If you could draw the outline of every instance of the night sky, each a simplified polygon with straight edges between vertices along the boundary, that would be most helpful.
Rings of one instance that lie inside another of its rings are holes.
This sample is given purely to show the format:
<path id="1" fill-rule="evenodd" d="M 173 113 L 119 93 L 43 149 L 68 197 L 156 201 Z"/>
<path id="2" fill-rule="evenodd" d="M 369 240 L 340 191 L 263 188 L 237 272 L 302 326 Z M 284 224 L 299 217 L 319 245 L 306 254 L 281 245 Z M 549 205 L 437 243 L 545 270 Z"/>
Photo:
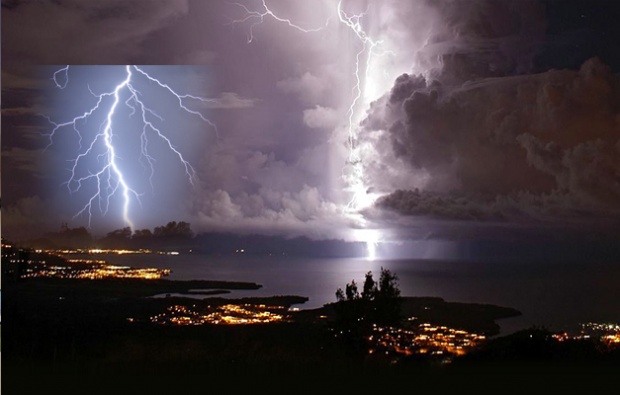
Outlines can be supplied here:
<path id="1" fill-rule="evenodd" d="M 139 157 L 141 126 L 132 118 L 116 128 L 124 172 L 141 196 L 143 206 L 133 205 L 131 217 L 137 228 L 151 228 L 173 220 L 187 220 L 197 232 L 227 232 L 343 239 L 369 242 L 414 240 L 418 243 L 450 243 L 454 247 L 492 240 L 573 242 L 578 239 L 614 243 L 620 240 L 620 36 L 620 5 L 615 1 L 433 1 L 427 0 L 343 1 L 348 16 L 368 10 L 360 23 L 367 35 L 380 44 L 366 67 L 367 52 L 353 30 L 338 20 L 337 0 L 266 1 L 280 21 L 268 16 L 248 19 L 245 8 L 225 1 L 170 0 L 128 1 L 2 1 L 2 96 L 3 236 L 22 238 L 38 236 L 68 221 L 71 227 L 88 226 L 88 216 L 73 217 L 83 206 L 93 185 L 71 195 L 63 184 L 68 178 L 68 161 L 83 151 L 72 128 L 62 129 L 46 151 L 52 126 L 40 114 L 62 123 L 88 110 L 97 100 L 89 91 L 110 92 L 119 82 L 124 68 L 104 66 L 137 64 L 181 93 L 214 99 L 210 104 L 192 103 L 193 108 L 217 125 L 217 130 L 191 114 L 179 112 L 175 100 L 144 80 L 135 82 L 164 119 L 161 128 L 197 171 L 194 184 L 188 182 L 182 165 L 161 143 L 153 143 L 153 156 L 157 158 L 152 191 Z M 91 232 L 100 235 L 125 226 L 121 212 L 121 198 L 114 196 L 105 215 L 94 209 Z M 352 197 L 348 117 L 355 129 L 361 200 L 346 210 Z M 51 76 L 65 64 L 85 66 L 71 68 L 67 89 L 57 89 Z M 349 114 L 355 94 L 355 61 L 361 52 L 360 98 Z M 265 12 L 260 0 L 242 0 L 247 10 Z M 83 128 L 85 134 L 96 132 L 103 119 L 95 117 Z M 285 18 L 305 30 L 318 29 L 307 33 L 288 25 Z M 129 119 L 127 106 L 118 115 Z"/>

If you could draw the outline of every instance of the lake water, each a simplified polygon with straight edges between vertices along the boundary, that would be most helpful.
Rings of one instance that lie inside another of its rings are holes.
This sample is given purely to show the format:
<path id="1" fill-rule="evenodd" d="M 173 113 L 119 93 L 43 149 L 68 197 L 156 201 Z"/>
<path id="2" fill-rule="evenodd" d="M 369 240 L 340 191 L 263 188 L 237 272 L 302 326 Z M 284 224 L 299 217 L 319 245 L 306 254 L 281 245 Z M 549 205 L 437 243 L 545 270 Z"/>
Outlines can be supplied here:
<path id="1" fill-rule="evenodd" d="M 195 254 L 176 256 L 146 255 L 105 257 L 108 262 L 136 267 L 151 267 L 172 269 L 171 280 L 188 280 L 195 279 L 257 282 L 264 287 L 257 291 L 233 291 L 228 297 L 287 295 L 307 296 L 311 299 L 299 308 L 314 308 L 335 300 L 335 290 L 355 278 L 360 289 L 366 272 L 372 270 L 376 279 L 382 266 L 398 274 L 402 296 L 432 296 L 441 297 L 448 301 L 485 303 L 517 308 L 524 316 L 499 321 L 503 334 L 537 325 L 559 330 L 578 323 L 591 321 L 620 322 L 620 264 L 603 263 L 563 264 L 559 263 L 479 262 L 455 262 L 424 260 L 369 261 L 362 259 L 309 259 L 278 257 L 260 258 L 244 256 L 215 257 Z"/>

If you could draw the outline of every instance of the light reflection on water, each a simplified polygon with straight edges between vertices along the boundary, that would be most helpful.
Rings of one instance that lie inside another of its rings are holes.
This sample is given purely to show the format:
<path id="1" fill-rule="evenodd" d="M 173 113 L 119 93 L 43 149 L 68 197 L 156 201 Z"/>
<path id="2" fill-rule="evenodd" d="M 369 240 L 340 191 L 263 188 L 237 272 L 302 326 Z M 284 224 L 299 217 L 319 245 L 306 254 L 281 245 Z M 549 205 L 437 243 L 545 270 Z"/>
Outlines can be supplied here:
<path id="1" fill-rule="evenodd" d="M 310 259 L 279 257 L 218 257 L 191 254 L 174 257 L 154 255 L 124 256 L 110 256 L 105 259 L 113 263 L 139 267 L 168 268 L 172 270 L 171 280 L 199 279 L 255 282 L 264 285 L 260 290 L 234 291 L 221 297 L 238 297 L 284 295 L 308 296 L 310 300 L 299 308 L 315 308 L 334 301 L 336 289 L 355 279 L 360 288 L 366 272 L 370 270 L 378 277 L 381 266 L 391 270 L 399 276 L 399 283 L 403 296 L 437 296 L 449 301 L 487 303 L 516 308 L 524 313 L 523 317 L 507 319 L 500 322 L 504 333 L 536 325 L 543 325 L 553 329 L 561 329 L 566 325 L 589 321 L 620 321 L 620 292 L 617 285 L 620 281 L 620 267 L 609 264 L 577 264 L 565 265 L 557 263 L 483 263 L 418 260 L 369 260 L 361 258 L 353 259 Z"/>

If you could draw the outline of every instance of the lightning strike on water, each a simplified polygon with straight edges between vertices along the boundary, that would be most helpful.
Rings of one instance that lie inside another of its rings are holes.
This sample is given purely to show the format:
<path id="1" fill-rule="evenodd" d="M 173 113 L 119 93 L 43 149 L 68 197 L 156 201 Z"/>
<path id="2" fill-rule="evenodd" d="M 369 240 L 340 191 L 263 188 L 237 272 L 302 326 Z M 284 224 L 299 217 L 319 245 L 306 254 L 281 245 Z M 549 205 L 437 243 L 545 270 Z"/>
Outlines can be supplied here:
<path id="1" fill-rule="evenodd" d="M 343 208 L 343 214 L 353 217 L 364 224 L 365 220 L 358 215 L 359 211 L 370 206 L 376 201 L 377 197 L 369 192 L 365 180 L 362 150 L 358 141 L 359 127 L 356 122 L 356 112 L 362 93 L 362 59 L 365 55 L 365 77 L 367 81 L 372 60 L 374 56 L 383 56 L 394 52 L 380 49 L 383 41 L 371 39 L 361 24 L 362 19 L 367 15 L 368 9 L 364 13 L 350 15 L 343 9 L 342 0 L 339 0 L 336 9 L 338 21 L 352 31 L 359 40 L 362 46 L 356 55 L 354 68 L 355 84 L 352 89 L 353 97 L 347 112 L 349 153 L 347 164 L 343 170 L 343 177 L 347 185 L 347 191 L 353 194 L 348 204 Z M 266 17 L 270 17 L 304 33 L 309 33 L 321 31 L 329 25 L 330 17 L 324 26 L 311 29 L 304 28 L 294 23 L 289 19 L 279 17 L 268 7 L 266 0 L 262 0 L 263 11 L 252 11 L 242 4 L 232 3 L 242 8 L 246 13 L 242 19 L 232 21 L 232 24 L 243 23 L 252 20 L 248 37 L 248 44 L 254 40 L 254 28 L 264 22 Z M 372 239 L 364 236 L 367 246 L 369 259 L 374 259 L 378 239 L 375 235 Z"/>
<path id="2" fill-rule="evenodd" d="M 123 103 L 131 109 L 130 117 L 139 112 L 143 126 L 140 138 L 141 144 L 140 159 L 145 167 L 149 165 L 150 171 L 149 182 L 153 191 L 154 159 L 148 152 L 149 141 L 147 132 L 151 132 L 164 142 L 168 149 L 175 154 L 183 165 L 189 181 L 192 185 L 195 177 L 195 170 L 154 122 L 163 121 L 162 117 L 146 105 L 139 90 L 132 83 L 135 75 L 144 77 L 167 91 L 177 99 L 181 110 L 197 116 L 217 130 L 216 126 L 202 114 L 187 107 L 186 103 L 189 99 L 205 103 L 215 101 L 192 95 L 182 95 L 177 93 L 168 85 L 153 77 L 137 66 L 125 65 L 126 76 L 111 92 L 96 94 L 88 87 L 89 91 L 97 98 L 96 104 L 81 115 L 63 123 L 57 123 L 45 117 L 54 127 L 48 135 L 49 141 L 46 150 L 53 144 L 56 133 L 63 128 L 70 127 L 76 132 L 82 151 L 82 134 L 77 126 L 87 122 L 88 118 L 99 111 L 104 111 L 107 104 L 107 115 L 99 130 L 86 149 L 71 160 L 70 177 L 65 183 L 70 193 L 78 192 L 86 182 L 94 183 L 97 189 L 81 210 L 75 214 L 74 218 L 87 213 L 90 228 L 94 205 L 98 205 L 99 209 L 104 215 L 108 212 L 111 198 L 120 190 L 123 197 L 123 219 L 132 232 L 136 229 L 130 217 L 130 205 L 132 196 L 139 204 L 141 194 L 131 187 L 118 164 L 119 159 L 113 137 L 114 123 L 123 121 L 115 119 L 115 114 L 121 99 L 121 91 L 126 90 L 130 97 Z M 57 88 L 65 89 L 69 82 L 69 65 L 53 73 L 53 80 Z M 99 163 L 102 158 L 103 166 L 96 172 L 89 171 L 88 175 L 79 177 L 77 173 L 87 165 L 83 162 L 91 157 L 96 157 Z M 64 83 L 59 82 L 59 76 L 64 74 Z M 96 154 L 96 149 L 103 149 L 102 153 Z M 106 100 L 111 98 L 111 103 L 105 104 Z"/>

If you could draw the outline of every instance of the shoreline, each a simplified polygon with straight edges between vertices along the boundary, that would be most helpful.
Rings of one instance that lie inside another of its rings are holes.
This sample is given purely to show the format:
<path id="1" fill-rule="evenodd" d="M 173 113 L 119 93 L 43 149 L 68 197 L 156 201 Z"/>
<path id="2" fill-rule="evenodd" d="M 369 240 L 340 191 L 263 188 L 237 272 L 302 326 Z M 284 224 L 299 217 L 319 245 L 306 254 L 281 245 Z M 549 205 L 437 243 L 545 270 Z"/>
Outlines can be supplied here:
<path id="1" fill-rule="evenodd" d="M 170 304 L 204 306 L 216 306 L 224 304 L 259 304 L 284 306 L 289 310 L 294 304 L 299 306 L 293 314 L 305 323 L 311 316 L 315 322 L 319 316 L 333 316 L 333 302 L 319 308 L 309 309 L 300 308 L 309 300 L 306 296 L 286 295 L 227 297 L 221 295 L 230 295 L 232 291 L 242 290 L 251 292 L 262 289 L 262 285 L 256 283 L 201 280 L 184 281 L 174 280 L 112 279 L 95 280 L 75 279 L 34 278 L 16 282 L 10 280 L 7 284 L 10 293 L 14 293 L 18 300 L 29 300 L 33 306 L 41 307 L 48 305 L 53 310 L 60 308 L 64 310 L 71 305 L 79 306 L 105 304 L 118 305 L 119 311 L 134 317 L 141 312 L 151 312 Z M 416 317 L 421 322 L 444 325 L 492 335 L 501 334 L 501 326 L 496 320 L 523 316 L 521 312 L 513 308 L 489 304 L 467 303 L 450 301 L 437 297 L 425 297 L 407 296 L 401 298 L 403 318 Z"/>
<path id="2" fill-rule="evenodd" d="M 4 356 L 9 358 L 10 374 L 52 372 L 61 376 L 68 371 L 80 375 L 116 374 L 129 371 L 150 374 L 161 372 L 188 373 L 256 371 L 282 372 L 284 368 L 296 372 L 308 371 L 339 372 L 353 371 L 384 372 L 406 372 L 421 367 L 441 372 L 445 358 L 466 367 L 475 366 L 477 358 L 485 363 L 495 360 L 484 352 L 513 350 L 512 343 L 521 351 L 520 339 L 530 340 L 530 332 L 496 338 L 500 328 L 496 320 L 520 315 L 516 309 L 486 304 L 451 302 L 435 297 L 402 297 L 403 315 L 417 317 L 394 326 L 375 325 L 363 327 L 373 331 L 369 334 L 358 333 L 355 324 L 348 330 L 342 326 L 343 321 L 328 311 L 334 308 L 333 302 L 319 309 L 299 310 L 289 308 L 309 300 L 301 296 L 260 296 L 232 299 L 216 296 L 199 299 L 170 297 L 165 299 L 148 297 L 163 289 L 204 290 L 210 286 L 261 289 L 257 283 L 200 282 L 200 288 L 193 288 L 198 282 L 124 279 L 104 280 L 34 278 L 18 282 L 9 280 L 4 286 L 10 297 L 4 307 L 13 325 L 7 327 L 11 341 L 5 345 Z M 551 344 L 560 356 L 564 345 L 541 331 L 543 345 Z M 608 354 L 600 354 L 599 359 L 604 362 Z"/>

